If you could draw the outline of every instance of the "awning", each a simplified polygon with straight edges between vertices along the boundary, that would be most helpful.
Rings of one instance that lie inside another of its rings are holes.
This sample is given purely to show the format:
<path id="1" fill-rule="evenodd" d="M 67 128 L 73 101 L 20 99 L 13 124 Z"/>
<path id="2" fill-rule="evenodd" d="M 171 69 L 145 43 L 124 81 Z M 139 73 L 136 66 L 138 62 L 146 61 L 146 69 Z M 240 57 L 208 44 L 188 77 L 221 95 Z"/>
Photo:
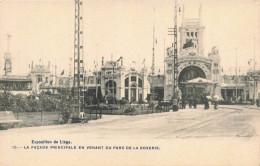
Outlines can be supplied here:
<path id="1" fill-rule="evenodd" d="M 183 83 L 186 84 L 218 84 L 216 83 L 215 83 L 210 80 L 205 79 L 203 78 L 199 77 L 194 79 L 193 79 Z"/>

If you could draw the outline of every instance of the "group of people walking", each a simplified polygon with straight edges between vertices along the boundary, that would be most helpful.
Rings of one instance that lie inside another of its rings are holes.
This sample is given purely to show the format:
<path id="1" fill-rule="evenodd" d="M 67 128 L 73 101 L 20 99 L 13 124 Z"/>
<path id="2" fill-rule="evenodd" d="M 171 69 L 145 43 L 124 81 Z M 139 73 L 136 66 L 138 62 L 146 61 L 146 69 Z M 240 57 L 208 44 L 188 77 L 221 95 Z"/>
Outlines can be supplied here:
<path id="1" fill-rule="evenodd" d="M 183 96 L 182 99 L 178 100 L 180 101 L 180 108 L 182 109 L 186 109 L 186 108 L 187 103 L 190 109 L 192 108 L 196 109 L 197 107 L 198 101 L 198 97 L 193 96 L 187 97 Z M 204 105 L 204 109 L 209 109 L 210 107 L 210 100 L 214 105 L 214 109 L 218 109 L 218 104 L 217 100 L 212 100 L 208 98 L 206 96 L 202 98 L 204 99 L 202 100 Z"/>
<path id="2" fill-rule="evenodd" d="M 186 109 L 186 105 L 188 104 L 190 109 L 191 107 L 192 109 L 192 107 L 196 109 L 197 108 L 198 100 L 195 98 L 191 97 L 186 99 L 184 96 L 181 100 L 181 107 L 182 109 Z"/>

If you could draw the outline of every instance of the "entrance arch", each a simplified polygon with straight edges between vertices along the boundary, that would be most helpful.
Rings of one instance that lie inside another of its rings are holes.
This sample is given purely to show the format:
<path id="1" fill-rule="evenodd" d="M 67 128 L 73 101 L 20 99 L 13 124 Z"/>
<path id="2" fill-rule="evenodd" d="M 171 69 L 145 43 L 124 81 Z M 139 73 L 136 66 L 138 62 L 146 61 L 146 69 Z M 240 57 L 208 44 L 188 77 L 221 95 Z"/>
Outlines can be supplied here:
<path id="1" fill-rule="evenodd" d="M 179 81 L 178 79 L 179 85 L 184 82 L 187 82 L 188 81 L 199 77 L 207 79 L 206 76 L 205 72 L 199 67 L 197 66 L 190 66 L 186 67 L 180 72 L 179 77 Z"/>
<path id="2" fill-rule="evenodd" d="M 199 100 L 200 103 L 202 100 L 202 94 L 205 90 L 205 87 L 196 87 L 195 89 L 195 85 L 190 87 L 186 87 L 183 83 L 196 78 L 200 77 L 206 79 L 206 75 L 205 73 L 200 67 L 196 66 L 190 66 L 186 67 L 180 72 L 179 77 L 178 84 L 179 82 L 179 87 L 181 91 L 182 95 L 182 98 L 186 98 L 187 99 L 191 98 L 192 95 L 193 97 L 194 98 L 198 98 L 196 99 Z"/>
<path id="3" fill-rule="evenodd" d="M 111 80 L 110 80 L 108 81 L 107 81 L 105 85 L 106 95 L 108 94 L 112 94 L 116 95 L 116 93 L 117 85 L 115 81 Z"/>

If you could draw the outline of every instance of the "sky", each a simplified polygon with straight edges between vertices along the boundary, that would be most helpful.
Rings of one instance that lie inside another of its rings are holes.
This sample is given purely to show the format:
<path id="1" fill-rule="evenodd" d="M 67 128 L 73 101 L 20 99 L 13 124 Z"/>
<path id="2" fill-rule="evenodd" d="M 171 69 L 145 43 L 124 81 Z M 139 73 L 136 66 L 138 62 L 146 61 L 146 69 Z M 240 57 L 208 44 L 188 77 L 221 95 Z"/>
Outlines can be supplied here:
<path id="1" fill-rule="evenodd" d="M 95 60 L 101 67 L 101 59 L 103 55 L 106 60 L 117 60 L 120 56 L 124 56 L 124 65 L 127 67 L 135 67 L 139 70 L 142 66 L 143 59 L 145 59 L 145 65 L 150 71 L 152 62 L 153 32 L 153 22 L 155 29 L 155 37 L 157 41 L 155 48 L 155 61 L 156 73 L 160 68 L 160 73 L 163 74 L 164 60 L 164 48 L 170 47 L 174 37 L 168 35 L 168 28 L 174 27 L 174 0 L 83 0 L 84 61 L 86 70 L 93 70 Z M 34 60 L 34 65 L 40 63 L 47 64 L 49 60 L 52 66 L 51 70 L 54 71 L 54 65 L 57 64 L 57 74 L 65 69 L 65 75 L 69 74 L 69 58 L 73 57 L 74 25 L 74 0 L 0 0 L 0 75 L 4 74 L 4 54 L 7 50 L 7 34 L 11 34 L 10 48 L 13 64 L 13 75 L 26 75 L 29 71 L 29 64 Z M 260 46 L 260 0 L 203 0 L 197 1 L 179 0 L 178 4 L 185 3 L 185 18 L 197 18 L 199 15 L 199 6 L 201 2 L 202 8 L 201 13 L 203 26 L 205 26 L 204 37 L 203 42 L 206 56 L 213 46 L 217 46 L 220 54 L 222 68 L 226 74 L 235 74 L 236 48 L 237 50 L 238 73 L 243 74 L 253 65 L 248 66 L 248 61 L 254 58 L 254 45 L 258 69 L 259 68 Z M 180 25 L 182 17 L 179 17 L 178 22 Z M 41 63 L 38 59 L 42 59 Z"/>

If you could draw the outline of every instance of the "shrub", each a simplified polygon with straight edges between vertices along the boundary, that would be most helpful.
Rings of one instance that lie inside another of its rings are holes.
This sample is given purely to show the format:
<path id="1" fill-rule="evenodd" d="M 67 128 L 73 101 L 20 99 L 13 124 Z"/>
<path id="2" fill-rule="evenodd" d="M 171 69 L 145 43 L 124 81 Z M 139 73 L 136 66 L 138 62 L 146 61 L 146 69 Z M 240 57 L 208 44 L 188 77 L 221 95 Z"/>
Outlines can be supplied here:
<path id="1" fill-rule="evenodd" d="M 149 102 L 148 108 L 150 109 L 154 108 L 154 104 L 155 105 L 153 102 Z"/>
<path id="2" fill-rule="evenodd" d="M 159 111 L 162 110 L 162 106 L 158 104 L 155 109 Z"/>
<path id="3" fill-rule="evenodd" d="M 260 103 L 259 99 L 256 99 L 256 104 L 259 108 L 260 107 Z"/>
<path id="4" fill-rule="evenodd" d="M 124 110 L 124 114 L 130 114 L 131 113 L 132 114 L 136 114 L 137 111 L 135 107 L 128 107 L 128 108 Z"/>

